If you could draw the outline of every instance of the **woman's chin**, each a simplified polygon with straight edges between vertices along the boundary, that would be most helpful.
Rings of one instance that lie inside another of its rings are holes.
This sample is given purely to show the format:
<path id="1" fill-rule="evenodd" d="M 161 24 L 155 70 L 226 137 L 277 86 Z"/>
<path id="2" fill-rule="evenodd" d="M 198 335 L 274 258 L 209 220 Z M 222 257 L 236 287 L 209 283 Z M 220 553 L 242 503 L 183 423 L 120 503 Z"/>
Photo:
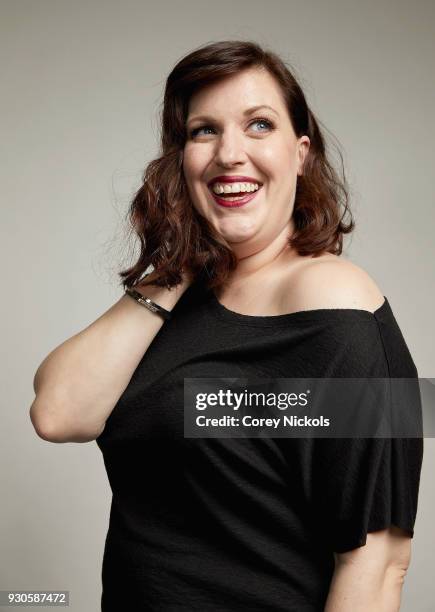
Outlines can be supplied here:
<path id="1" fill-rule="evenodd" d="M 248 241 L 253 238 L 258 234 L 258 228 L 251 223 L 241 223 L 237 224 L 233 222 L 230 227 L 223 224 L 216 228 L 226 241 L 231 244 L 236 244 Z"/>
<path id="2" fill-rule="evenodd" d="M 227 242 L 232 246 L 234 246 L 246 243 L 252 239 L 253 239 L 255 235 L 254 233 L 246 234 L 228 234 L 222 233 L 222 235 Z"/>

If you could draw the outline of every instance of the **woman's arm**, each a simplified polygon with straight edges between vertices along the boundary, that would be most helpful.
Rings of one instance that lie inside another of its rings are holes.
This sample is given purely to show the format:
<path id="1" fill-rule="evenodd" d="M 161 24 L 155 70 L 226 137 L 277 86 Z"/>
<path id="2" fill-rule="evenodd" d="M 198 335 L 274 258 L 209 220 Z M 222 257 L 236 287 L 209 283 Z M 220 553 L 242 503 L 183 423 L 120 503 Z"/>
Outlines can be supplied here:
<path id="1" fill-rule="evenodd" d="M 397 612 L 400 608 L 401 593 L 406 573 L 410 563 L 411 555 L 411 539 L 405 531 L 393 526 L 386 529 L 367 534 L 367 540 L 365 545 L 345 553 L 336 554 L 336 566 L 324 612 Z"/>
<path id="2" fill-rule="evenodd" d="M 49 354 L 39 366 L 34 379 L 35 398 L 30 409 L 30 417 L 35 430 L 41 438 L 54 442 L 85 442 L 95 439 L 103 430 L 107 419 L 130 380 L 134 371 L 164 322 L 161 317 L 138 304 L 129 295 L 124 295 L 110 309 L 85 329 L 64 342 Z M 153 285 L 135 288 L 140 292 L 168 310 L 172 309 L 192 281 L 187 280 L 171 290 Z"/>

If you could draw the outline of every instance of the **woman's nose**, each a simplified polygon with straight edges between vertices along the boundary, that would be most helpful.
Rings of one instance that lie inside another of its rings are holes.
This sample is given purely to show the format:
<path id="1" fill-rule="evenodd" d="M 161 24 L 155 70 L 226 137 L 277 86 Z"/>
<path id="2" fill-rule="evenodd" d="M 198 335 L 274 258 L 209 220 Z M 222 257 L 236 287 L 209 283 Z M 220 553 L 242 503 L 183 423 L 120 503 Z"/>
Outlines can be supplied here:
<path id="1" fill-rule="evenodd" d="M 228 132 L 221 135 L 216 144 L 215 159 L 216 163 L 224 165 L 231 164 L 241 161 L 245 161 L 246 155 L 243 138 L 243 136 L 234 132 Z"/>

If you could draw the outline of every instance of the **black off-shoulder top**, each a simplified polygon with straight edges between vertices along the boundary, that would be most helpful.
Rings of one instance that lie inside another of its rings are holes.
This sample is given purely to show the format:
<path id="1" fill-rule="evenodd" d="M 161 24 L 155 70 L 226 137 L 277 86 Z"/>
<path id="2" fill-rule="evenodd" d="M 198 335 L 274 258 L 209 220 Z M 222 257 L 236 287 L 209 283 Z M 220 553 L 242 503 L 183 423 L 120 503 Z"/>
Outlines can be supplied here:
<path id="1" fill-rule="evenodd" d="M 334 568 L 334 552 L 344 552 L 366 544 L 367 533 L 396 525 L 413 536 L 423 450 L 423 439 L 364 439 L 184 438 L 183 422 L 184 378 L 257 376 L 267 378 L 318 377 L 417 377 L 417 370 L 387 299 L 374 313 L 356 309 L 320 309 L 273 316 L 253 316 L 236 313 L 223 306 L 201 282 L 196 282 L 185 292 L 144 355 L 96 442 L 101 450 L 113 494 L 102 568 L 102 611 L 217 612 L 309 612 L 323 610 Z"/>

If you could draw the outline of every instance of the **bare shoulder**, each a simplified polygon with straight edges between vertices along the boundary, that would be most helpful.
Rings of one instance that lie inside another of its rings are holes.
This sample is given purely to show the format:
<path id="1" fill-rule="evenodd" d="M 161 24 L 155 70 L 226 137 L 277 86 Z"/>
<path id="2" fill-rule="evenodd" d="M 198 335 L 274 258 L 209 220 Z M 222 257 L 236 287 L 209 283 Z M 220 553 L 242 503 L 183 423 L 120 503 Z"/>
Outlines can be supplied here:
<path id="1" fill-rule="evenodd" d="M 340 308 L 361 309 L 373 312 L 379 308 L 384 302 L 384 295 L 376 283 L 365 270 L 343 257 L 330 254 L 326 254 L 315 258 L 303 258 L 288 275 L 284 287 L 284 307 L 289 311 L 328 308 Z"/>

